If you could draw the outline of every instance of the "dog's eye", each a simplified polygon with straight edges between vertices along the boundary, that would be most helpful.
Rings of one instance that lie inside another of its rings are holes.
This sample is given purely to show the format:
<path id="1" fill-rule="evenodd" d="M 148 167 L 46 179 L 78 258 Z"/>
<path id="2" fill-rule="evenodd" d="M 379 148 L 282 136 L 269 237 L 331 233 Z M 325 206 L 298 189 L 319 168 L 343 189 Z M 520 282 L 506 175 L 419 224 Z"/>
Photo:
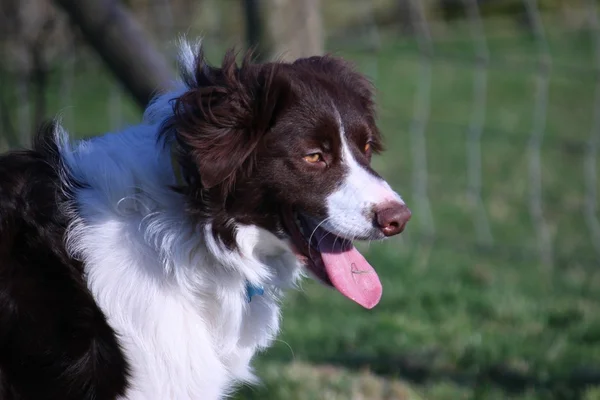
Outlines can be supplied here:
<path id="1" fill-rule="evenodd" d="M 304 155 L 304 160 L 310 163 L 316 163 L 320 161 L 322 161 L 322 157 L 321 153 L 312 153 L 305 156 Z"/>
<path id="2" fill-rule="evenodd" d="M 373 142 L 372 140 L 368 140 L 364 146 L 363 151 L 364 149 L 364 154 L 370 156 L 372 150 Z"/>

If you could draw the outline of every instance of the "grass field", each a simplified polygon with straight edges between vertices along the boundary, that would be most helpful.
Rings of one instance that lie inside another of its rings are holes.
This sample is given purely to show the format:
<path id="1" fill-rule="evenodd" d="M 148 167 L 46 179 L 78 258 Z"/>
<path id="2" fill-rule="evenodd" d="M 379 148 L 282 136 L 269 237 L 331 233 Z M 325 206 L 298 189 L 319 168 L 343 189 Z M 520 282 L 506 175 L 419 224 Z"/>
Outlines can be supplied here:
<path id="1" fill-rule="evenodd" d="M 547 36 L 552 59 L 545 134 L 542 149 L 542 198 L 555 261 L 550 267 L 539 262 L 536 231 L 529 208 L 530 190 L 528 141 L 532 130 L 535 101 L 536 42 L 527 35 L 487 32 L 491 57 L 488 75 L 485 129 L 482 139 L 482 195 L 495 243 L 490 247 L 476 246 L 480 238 L 474 229 L 473 210 L 467 196 L 467 164 L 466 137 L 473 107 L 473 45 L 461 30 L 447 32 L 434 48 L 429 116 L 426 126 L 428 170 L 428 189 L 436 235 L 434 240 L 425 240 L 424 209 L 414 198 L 410 127 L 417 94 L 426 70 L 419 61 L 417 43 L 384 37 L 378 53 L 332 48 L 356 62 L 366 73 L 376 71 L 381 127 L 386 137 L 388 151 L 374 164 L 406 199 L 414 214 L 405 237 L 362 248 L 382 279 L 384 294 L 381 304 L 369 312 L 314 282 L 304 282 L 302 291 L 290 293 L 284 304 L 283 332 L 274 347 L 256 359 L 263 386 L 242 389 L 236 399 L 287 400 L 338 399 L 535 399 L 568 398 L 600 399 L 600 256 L 592 242 L 583 209 L 585 204 L 584 157 L 593 122 L 594 92 L 599 77 L 594 73 L 593 43 L 588 33 L 553 30 Z M 74 77 L 74 119 L 68 122 L 75 133 L 88 136 L 109 129 L 106 113 L 108 77 L 81 74 Z M 48 102 L 55 113 L 65 106 L 56 91 L 49 91 Z M 133 105 L 126 103 L 125 119 L 133 122 L 138 115 Z"/>

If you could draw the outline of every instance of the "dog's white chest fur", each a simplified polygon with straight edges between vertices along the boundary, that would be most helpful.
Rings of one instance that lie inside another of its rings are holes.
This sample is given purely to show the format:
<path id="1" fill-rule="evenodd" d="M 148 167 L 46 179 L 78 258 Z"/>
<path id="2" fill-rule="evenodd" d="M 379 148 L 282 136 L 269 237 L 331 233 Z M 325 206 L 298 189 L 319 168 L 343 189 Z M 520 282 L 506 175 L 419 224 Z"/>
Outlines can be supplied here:
<path id="1" fill-rule="evenodd" d="M 76 176 L 89 183 L 90 187 L 77 190 L 74 202 L 80 217 L 69 229 L 68 244 L 71 251 L 84 261 L 88 287 L 116 333 L 131 368 L 131 384 L 125 399 L 218 399 L 230 392 L 236 382 L 252 382 L 255 378 L 248 363 L 256 351 L 269 345 L 278 330 L 279 320 L 278 298 L 282 289 L 291 286 L 299 273 L 297 262 L 288 245 L 270 233 L 254 226 L 240 226 L 237 233 L 238 251 L 229 251 L 211 235 L 211 225 L 195 226 L 183 216 L 183 199 L 168 188 L 173 178 L 166 153 L 157 157 L 155 138 L 132 130 L 113 136 L 99 138 L 74 150 L 64 149 L 63 156 Z M 265 287 L 264 295 L 255 296 L 248 303 L 246 283 Z"/>

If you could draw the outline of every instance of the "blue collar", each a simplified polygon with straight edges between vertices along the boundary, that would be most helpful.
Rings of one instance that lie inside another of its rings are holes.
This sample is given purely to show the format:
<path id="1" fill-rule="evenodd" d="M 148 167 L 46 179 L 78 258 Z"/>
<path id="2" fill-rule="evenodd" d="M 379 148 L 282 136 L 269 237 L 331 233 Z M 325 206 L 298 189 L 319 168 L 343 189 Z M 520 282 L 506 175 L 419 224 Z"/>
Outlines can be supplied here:
<path id="1" fill-rule="evenodd" d="M 251 284 L 251 283 L 247 281 L 246 284 L 247 299 L 248 303 L 250 303 L 252 299 L 253 296 L 258 295 L 263 295 L 264 293 L 264 288 L 261 284 L 261 286 L 255 286 Z"/>

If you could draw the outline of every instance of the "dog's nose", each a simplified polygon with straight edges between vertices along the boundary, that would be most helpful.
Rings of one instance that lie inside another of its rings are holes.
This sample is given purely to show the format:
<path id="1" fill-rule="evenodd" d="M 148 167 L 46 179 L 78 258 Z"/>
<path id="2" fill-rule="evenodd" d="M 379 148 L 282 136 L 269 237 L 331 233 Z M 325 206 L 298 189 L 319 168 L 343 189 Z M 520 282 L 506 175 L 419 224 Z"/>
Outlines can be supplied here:
<path id="1" fill-rule="evenodd" d="M 405 206 L 407 205 L 397 202 L 389 202 L 377 206 L 375 209 L 375 220 L 378 227 L 386 237 L 392 236 L 401 233 L 404 229 L 411 216 L 411 211 Z"/>

